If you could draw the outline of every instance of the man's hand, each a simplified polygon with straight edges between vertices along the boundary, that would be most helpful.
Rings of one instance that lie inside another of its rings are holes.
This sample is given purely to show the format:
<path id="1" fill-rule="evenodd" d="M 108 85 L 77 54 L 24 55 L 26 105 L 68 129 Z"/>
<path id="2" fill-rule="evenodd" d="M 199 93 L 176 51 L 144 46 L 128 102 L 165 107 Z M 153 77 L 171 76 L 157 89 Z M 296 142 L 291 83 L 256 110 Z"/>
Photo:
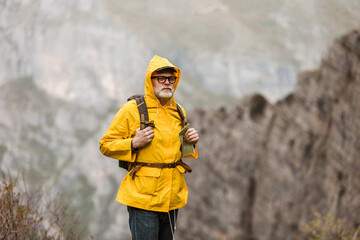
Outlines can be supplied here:
<path id="1" fill-rule="evenodd" d="M 198 132 L 193 128 L 189 128 L 184 135 L 184 140 L 195 145 L 198 142 L 199 138 Z"/>
<path id="2" fill-rule="evenodd" d="M 154 136 L 154 131 L 152 127 L 146 127 L 146 128 L 142 130 L 138 129 L 137 128 L 135 136 L 132 140 L 132 143 L 134 148 L 140 148 L 150 143 L 152 140 Z"/>

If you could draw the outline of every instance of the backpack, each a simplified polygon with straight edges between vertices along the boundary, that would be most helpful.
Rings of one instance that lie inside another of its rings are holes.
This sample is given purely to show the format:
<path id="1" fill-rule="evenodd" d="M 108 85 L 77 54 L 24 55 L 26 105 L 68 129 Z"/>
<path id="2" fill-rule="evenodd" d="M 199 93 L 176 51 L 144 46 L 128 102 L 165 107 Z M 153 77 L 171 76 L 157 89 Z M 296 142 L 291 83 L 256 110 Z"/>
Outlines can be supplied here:
<path id="1" fill-rule="evenodd" d="M 153 120 L 149 122 L 149 117 L 147 109 L 147 106 L 143 94 L 135 94 L 128 98 L 127 101 L 129 101 L 135 99 L 139 111 L 140 121 L 140 128 L 141 130 L 147 127 L 147 126 L 151 126 L 154 127 L 154 123 Z M 136 162 L 136 159 L 134 163 L 122 160 L 119 160 L 119 167 L 122 168 L 127 169 L 125 170 L 130 171 L 134 166 Z M 179 114 L 184 126 L 187 124 L 186 119 L 184 114 L 179 104 L 177 102 L 176 104 L 177 110 Z"/>

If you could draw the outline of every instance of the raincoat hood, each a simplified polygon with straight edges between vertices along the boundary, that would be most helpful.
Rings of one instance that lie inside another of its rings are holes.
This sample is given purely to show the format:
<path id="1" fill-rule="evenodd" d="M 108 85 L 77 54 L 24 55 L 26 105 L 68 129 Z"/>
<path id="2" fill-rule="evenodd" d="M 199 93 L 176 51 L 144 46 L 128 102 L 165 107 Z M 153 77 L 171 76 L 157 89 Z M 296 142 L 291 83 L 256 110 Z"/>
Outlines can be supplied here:
<path id="1" fill-rule="evenodd" d="M 145 82 L 145 97 L 146 95 L 148 101 L 147 102 L 148 107 L 154 106 L 157 105 L 157 98 L 155 95 L 152 83 L 151 77 L 154 71 L 161 68 L 166 67 L 173 67 L 176 71 L 176 73 L 174 73 L 177 78 L 176 82 L 174 84 L 174 93 L 175 93 L 181 74 L 181 73 L 180 69 L 175 66 L 170 62 L 166 59 L 155 55 L 151 60 L 149 63 L 146 73 Z M 170 105 L 175 106 L 174 95 L 173 95 L 166 105 Z"/>

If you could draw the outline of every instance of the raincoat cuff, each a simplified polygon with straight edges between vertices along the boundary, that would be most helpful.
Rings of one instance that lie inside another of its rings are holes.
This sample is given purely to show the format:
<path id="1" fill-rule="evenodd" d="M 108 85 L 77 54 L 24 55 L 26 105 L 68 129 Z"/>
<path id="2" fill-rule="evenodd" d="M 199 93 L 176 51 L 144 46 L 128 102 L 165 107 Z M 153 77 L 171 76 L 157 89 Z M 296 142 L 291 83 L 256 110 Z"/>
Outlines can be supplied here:
<path id="1" fill-rule="evenodd" d="M 133 143 L 131 139 L 131 147 L 132 153 L 134 153 L 138 152 L 139 148 L 135 148 L 133 147 Z"/>
<path id="2" fill-rule="evenodd" d="M 134 162 L 136 158 L 136 153 L 132 151 L 131 144 L 132 146 L 132 138 L 128 138 L 123 140 L 126 147 L 126 154 L 120 158 L 117 159 L 119 159 L 131 162 Z"/>

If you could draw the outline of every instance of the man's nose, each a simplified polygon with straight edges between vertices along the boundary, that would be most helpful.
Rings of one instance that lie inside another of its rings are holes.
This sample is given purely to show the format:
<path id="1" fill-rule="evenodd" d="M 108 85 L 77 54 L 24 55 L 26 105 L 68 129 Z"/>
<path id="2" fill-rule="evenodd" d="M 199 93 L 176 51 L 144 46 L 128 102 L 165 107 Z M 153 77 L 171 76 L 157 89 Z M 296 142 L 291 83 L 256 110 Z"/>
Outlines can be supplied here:
<path id="1" fill-rule="evenodd" d="M 166 78 L 164 84 L 170 85 L 171 83 L 170 84 L 170 79 L 168 78 Z"/>

